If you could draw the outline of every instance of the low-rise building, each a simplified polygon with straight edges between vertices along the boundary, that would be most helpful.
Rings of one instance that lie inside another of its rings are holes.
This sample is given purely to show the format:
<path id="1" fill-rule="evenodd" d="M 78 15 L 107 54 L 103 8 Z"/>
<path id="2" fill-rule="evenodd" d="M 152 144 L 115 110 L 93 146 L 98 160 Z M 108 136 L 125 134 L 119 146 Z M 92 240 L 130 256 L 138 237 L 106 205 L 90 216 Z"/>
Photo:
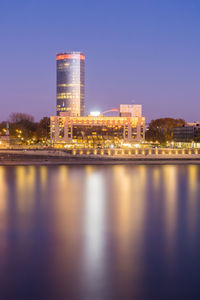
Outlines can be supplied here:
<path id="1" fill-rule="evenodd" d="M 184 125 L 181 127 L 177 127 L 173 128 L 173 138 L 175 142 L 191 142 L 195 140 L 199 135 L 200 137 L 200 124 L 198 123 L 194 125 Z"/>
<path id="2" fill-rule="evenodd" d="M 79 144 L 85 147 L 99 147 L 97 146 L 108 147 L 112 144 L 119 147 L 121 143 L 126 142 L 139 142 L 144 141 L 145 137 L 145 118 L 141 116 L 137 117 L 105 117 L 101 115 L 99 116 L 75 117 L 65 115 L 61 113 L 61 116 L 54 116 L 50 117 L 51 138 L 52 144 L 63 144 L 70 143 Z"/>

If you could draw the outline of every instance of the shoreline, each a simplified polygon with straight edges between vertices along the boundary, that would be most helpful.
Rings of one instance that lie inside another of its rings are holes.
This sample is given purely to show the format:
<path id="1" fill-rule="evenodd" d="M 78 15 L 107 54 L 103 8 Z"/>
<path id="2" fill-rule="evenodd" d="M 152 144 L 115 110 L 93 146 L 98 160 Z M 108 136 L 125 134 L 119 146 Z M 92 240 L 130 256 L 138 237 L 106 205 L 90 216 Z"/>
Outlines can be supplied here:
<path id="1" fill-rule="evenodd" d="M 80 154 L 73 155 L 72 153 L 60 151 L 43 151 L 37 150 L 21 151 L 13 150 L 8 151 L 4 151 L 0 151 L 0 166 L 18 166 L 22 165 L 26 166 L 31 165 L 48 165 L 46 166 L 55 165 L 128 165 L 155 165 L 178 164 L 200 164 L 200 153 L 196 154 L 195 153 L 182 155 L 183 154 L 170 154 L 172 155 L 164 154 L 150 154 L 126 155 L 128 154 L 122 155 L 121 154 L 115 155 L 107 155 L 109 154 L 102 155 L 96 154 L 98 155 L 90 154 L 88 155 L 84 154 L 80 155 Z"/>
<path id="2" fill-rule="evenodd" d="M 99 159 L 83 159 L 77 158 L 79 159 L 69 159 L 65 160 L 57 159 L 49 159 L 51 160 L 43 159 L 38 159 L 22 160 L 24 159 L 18 160 L 5 160 L 0 162 L 0 166 L 35 166 L 39 166 L 43 165 L 44 166 L 67 165 L 77 165 L 75 166 L 82 165 L 173 165 L 179 164 L 187 165 L 191 164 L 192 165 L 200 165 L 200 159 L 176 159 L 178 158 L 170 159 Z"/>

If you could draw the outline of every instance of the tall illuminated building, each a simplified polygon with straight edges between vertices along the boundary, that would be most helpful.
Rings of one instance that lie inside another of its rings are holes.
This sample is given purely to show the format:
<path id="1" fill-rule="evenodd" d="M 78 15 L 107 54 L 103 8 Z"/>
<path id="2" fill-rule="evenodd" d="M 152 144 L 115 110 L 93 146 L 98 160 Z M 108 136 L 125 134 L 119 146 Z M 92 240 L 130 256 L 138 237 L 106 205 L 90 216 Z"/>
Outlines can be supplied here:
<path id="1" fill-rule="evenodd" d="M 75 117 L 76 116 L 84 116 L 85 108 L 85 57 L 83 53 L 79 52 L 65 52 L 61 53 L 57 53 L 56 57 L 57 67 L 57 115 L 64 113 L 67 115 Z"/>

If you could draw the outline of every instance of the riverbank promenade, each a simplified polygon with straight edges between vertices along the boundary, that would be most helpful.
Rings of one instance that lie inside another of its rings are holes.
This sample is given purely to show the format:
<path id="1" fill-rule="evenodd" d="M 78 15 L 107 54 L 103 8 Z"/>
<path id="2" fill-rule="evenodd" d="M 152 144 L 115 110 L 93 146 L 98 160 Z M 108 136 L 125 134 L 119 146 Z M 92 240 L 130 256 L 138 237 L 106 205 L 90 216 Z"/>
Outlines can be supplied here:
<path id="1" fill-rule="evenodd" d="M 12 149 L 0 150 L 0 165 L 14 165 L 23 164 L 27 165 L 32 164 L 100 164 L 139 163 L 173 163 L 171 162 L 180 163 L 200 163 L 200 149 L 181 149 L 159 148 L 154 149 L 134 149 L 129 150 L 123 149 L 77 149 L 69 150 L 47 149 Z"/>

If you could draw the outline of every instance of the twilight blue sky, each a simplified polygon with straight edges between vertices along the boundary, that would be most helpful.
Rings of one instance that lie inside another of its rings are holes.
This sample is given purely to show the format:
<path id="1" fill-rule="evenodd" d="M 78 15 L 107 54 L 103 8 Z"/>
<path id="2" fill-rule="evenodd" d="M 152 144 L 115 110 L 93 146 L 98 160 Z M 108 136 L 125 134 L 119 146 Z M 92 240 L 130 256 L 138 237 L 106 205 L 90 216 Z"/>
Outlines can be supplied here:
<path id="1" fill-rule="evenodd" d="M 182 117 L 189 121 L 200 120 L 200 0 L 99 0 L 0 0 L 0 7 L 0 116 L 0 120 L 6 119 L 11 112 L 24 112 L 34 115 L 36 120 L 43 116 L 55 114 L 56 102 L 56 51 L 83 51 L 86 56 L 86 107 L 88 112 L 94 109 L 103 110 L 115 107 L 120 103 L 129 103 L 134 102 L 143 104 L 143 111 L 148 121 L 154 118 L 170 116 L 175 117 Z"/>

